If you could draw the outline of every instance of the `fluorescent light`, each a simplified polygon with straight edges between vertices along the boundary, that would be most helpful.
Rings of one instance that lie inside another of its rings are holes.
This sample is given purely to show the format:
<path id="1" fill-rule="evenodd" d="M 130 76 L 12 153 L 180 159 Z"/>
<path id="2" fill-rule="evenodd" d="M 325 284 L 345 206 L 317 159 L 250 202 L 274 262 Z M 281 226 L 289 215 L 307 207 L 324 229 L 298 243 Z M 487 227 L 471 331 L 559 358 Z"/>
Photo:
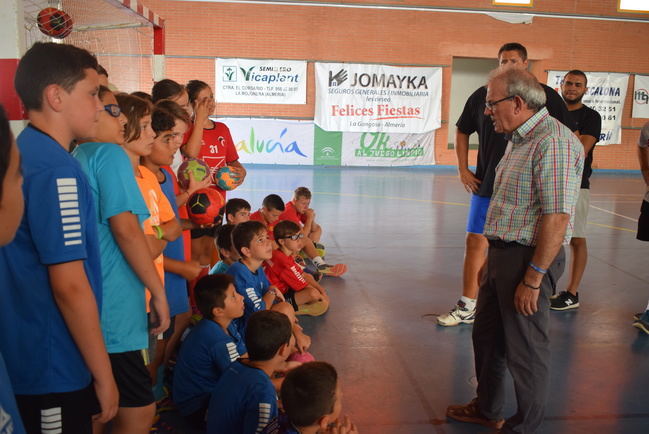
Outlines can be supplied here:
<path id="1" fill-rule="evenodd" d="M 622 11 L 647 12 L 649 12 L 649 3 L 645 0 L 619 0 L 619 10 Z"/>
<path id="2" fill-rule="evenodd" d="M 523 6 L 532 7 L 533 5 L 533 0 L 492 0 L 493 5 L 504 5 L 519 6 Z"/>

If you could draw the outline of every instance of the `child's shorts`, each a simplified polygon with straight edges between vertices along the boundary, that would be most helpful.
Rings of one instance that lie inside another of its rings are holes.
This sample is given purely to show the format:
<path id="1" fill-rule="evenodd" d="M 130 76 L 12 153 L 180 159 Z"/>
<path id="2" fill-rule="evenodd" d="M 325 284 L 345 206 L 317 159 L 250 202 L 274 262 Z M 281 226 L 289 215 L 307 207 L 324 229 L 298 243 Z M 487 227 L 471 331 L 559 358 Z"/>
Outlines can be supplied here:
<path id="1" fill-rule="evenodd" d="M 23 424 L 27 432 L 40 432 L 45 426 L 53 426 L 59 429 L 59 432 L 72 432 L 82 434 L 92 434 L 92 416 L 102 412 L 92 383 L 84 389 L 70 392 L 45 394 L 41 395 L 16 395 L 16 401 L 22 418 Z"/>
<path id="2" fill-rule="evenodd" d="M 152 388 L 152 380 L 144 362 L 144 359 L 140 350 L 121 353 L 109 353 L 113 373 L 119 393 L 119 407 L 143 407 L 153 403 L 154 399 Z"/>

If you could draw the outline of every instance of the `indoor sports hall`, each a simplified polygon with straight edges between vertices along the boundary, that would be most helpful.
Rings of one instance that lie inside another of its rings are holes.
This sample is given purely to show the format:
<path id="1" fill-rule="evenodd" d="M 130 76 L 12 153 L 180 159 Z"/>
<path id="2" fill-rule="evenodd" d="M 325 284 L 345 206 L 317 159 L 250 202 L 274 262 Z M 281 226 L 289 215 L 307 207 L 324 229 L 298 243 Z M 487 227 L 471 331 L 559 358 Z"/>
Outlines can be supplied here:
<path id="1" fill-rule="evenodd" d="M 636 239 L 641 206 L 649 185 L 649 171 L 643 180 L 640 161 L 648 155 L 638 146 L 643 128 L 649 121 L 649 0 L 307 0 L 3 0 L 0 34 L 0 97 L 15 135 L 25 128 L 27 116 L 12 85 L 20 57 L 36 42 L 71 44 L 89 50 L 106 70 L 112 92 L 150 92 L 154 83 L 168 78 L 182 85 L 200 79 L 214 92 L 214 110 L 209 119 L 227 125 L 240 162 L 246 171 L 245 180 L 225 197 L 246 199 L 255 213 L 266 196 L 276 193 L 288 204 L 296 187 L 308 186 L 328 264 L 346 264 L 349 270 L 342 276 L 323 276 L 321 283 L 330 295 L 330 309 L 322 316 L 299 315 L 299 323 L 311 338 L 310 354 L 335 366 L 342 391 L 342 413 L 352 419 L 358 431 L 339 431 L 378 434 L 445 434 L 502 432 L 446 417 L 448 405 L 469 403 L 476 395 L 477 381 L 472 337 L 473 323 L 442 326 L 438 321 L 454 307 L 462 293 L 468 215 L 472 200 L 471 190 L 458 175 L 458 154 L 464 154 L 467 168 L 475 175 L 483 147 L 476 128 L 463 145 L 455 128 L 475 91 L 486 84 L 491 72 L 501 66 L 502 45 L 514 42 L 526 47 L 525 69 L 561 97 L 567 75 L 582 72 L 587 88 L 580 100 L 601 116 L 601 132 L 595 137 L 585 228 L 588 258 L 579 288 L 579 307 L 548 311 L 549 389 L 540 434 L 649 433 L 649 333 L 637 323 L 649 300 L 649 243 Z M 160 386 L 153 433 L 194 433 Z M 516 393 L 511 375 L 506 372 L 504 418 L 517 412 Z M 567 260 L 555 291 L 567 290 L 574 250 L 564 244 Z M 494 112 L 494 107 L 512 96 L 496 101 L 483 99 L 474 117 Z"/>

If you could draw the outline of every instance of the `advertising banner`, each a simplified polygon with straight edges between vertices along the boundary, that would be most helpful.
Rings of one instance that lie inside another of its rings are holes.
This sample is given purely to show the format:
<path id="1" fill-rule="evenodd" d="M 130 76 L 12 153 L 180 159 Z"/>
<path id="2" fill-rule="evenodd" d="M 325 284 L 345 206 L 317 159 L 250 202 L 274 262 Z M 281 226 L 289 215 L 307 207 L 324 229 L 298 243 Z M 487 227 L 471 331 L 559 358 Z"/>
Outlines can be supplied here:
<path id="1" fill-rule="evenodd" d="M 261 118 L 217 118 L 229 127 L 241 164 L 325 165 L 330 166 L 402 166 L 435 164 L 434 141 L 435 131 L 417 134 L 374 132 L 361 133 L 351 132 L 329 132 L 320 128 L 311 121 L 271 119 Z"/>
<path id="2" fill-rule="evenodd" d="M 617 144 L 621 143 L 621 121 L 628 84 L 629 74 L 619 73 L 595 72 L 586 72 L 588 83 L 588 89 L 583 98 L 582 102 L 589 107 L 595 110 L 600 114 L 602 121 L 602 126 L 599 145 Z M 567 71 L 548 71 L 548 78 L 547 85 L 555 89 L 561 95 L 561 82 Z"/>
<path id="3" fill-rule="evenodd" d="M 325 131 L 315 125 L 314 165 L 372 166 L 395 166 L 428 165 L 435 164 L 434 155 L 434 131 L 418 134 L 413 134 L 374 132 L 361 133 L 353 132 L 331 132 Z"/>
<path id="4" fill-rule="evenodd" d="M 217 58 L 215 68 L 215 81 L 216 85 L 215 94 L 217 101 L 223 103 L 298 104 L 306 104 L 307 65 L 305 61 L 270 60 L 234 59 L 221 59 Z"/>
<path id="5" fill-rule="evenodd" d="M 439 128 L 441 123 L 441 102 L 442 68 L 426 67 L 398 67 L 381 65 L 361 64 L 315 63 L 316 87 L 315 117 L 314 122 L 325 131 L 405 133 L 424 133 Z"/>
<path id="6" fill-rule="evenodd" d="M 218 121 L 225 123 L 229 128 L 239 156 L 239 161 L 243 164 L 249 163 L 262 164 L 313 165 L 314 135 L 314 125 L 312 121 L 289 120 L 254 118 L 219 118 Z"/>
<path id="7" fill-rule="evenodd" d="M 649 118 L 649 75 L 635 75 L 634 93 L 633 97 L 632 118 Z"/>

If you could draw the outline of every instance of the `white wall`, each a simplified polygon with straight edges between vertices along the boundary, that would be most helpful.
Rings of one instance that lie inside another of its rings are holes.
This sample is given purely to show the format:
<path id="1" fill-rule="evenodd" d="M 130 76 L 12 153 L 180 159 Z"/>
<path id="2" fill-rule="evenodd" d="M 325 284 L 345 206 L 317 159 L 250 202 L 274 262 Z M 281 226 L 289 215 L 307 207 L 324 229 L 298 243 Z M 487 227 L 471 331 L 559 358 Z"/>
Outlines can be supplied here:
<path id="1" fill-rule="evenodd" d="M 487 77 L 490 71 L 496 68 L 499 65 L 497 59 L 455 58 L 454 58 L 452 66 L 452 75 L 449 118 L 449 129 L 448 142 L 455 144 L 455 134 L 456 130 L 455 125 L 460 115 L 469 96 L 479 87 L 486 84 Z M 472 134 L 470 138 L 470 144 L 478 144 L 478 139 L 476 134 Z"/>

